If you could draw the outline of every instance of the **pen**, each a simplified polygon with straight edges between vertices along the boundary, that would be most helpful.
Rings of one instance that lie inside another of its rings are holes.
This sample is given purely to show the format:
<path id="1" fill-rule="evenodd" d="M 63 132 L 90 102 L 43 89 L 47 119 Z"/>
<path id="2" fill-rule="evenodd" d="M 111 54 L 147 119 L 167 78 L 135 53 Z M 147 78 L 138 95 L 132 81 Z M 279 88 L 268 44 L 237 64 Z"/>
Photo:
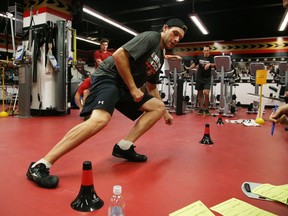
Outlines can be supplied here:
<path id="1" fill-rule="evenodd" d="M 271 134 L 273 137 L 275 128 L 275 123 L 273 121 L 272 125 Z M 278 105 L 276 104 L 274 109 L 273 112 L 275 113 L 278 107 Z"/>

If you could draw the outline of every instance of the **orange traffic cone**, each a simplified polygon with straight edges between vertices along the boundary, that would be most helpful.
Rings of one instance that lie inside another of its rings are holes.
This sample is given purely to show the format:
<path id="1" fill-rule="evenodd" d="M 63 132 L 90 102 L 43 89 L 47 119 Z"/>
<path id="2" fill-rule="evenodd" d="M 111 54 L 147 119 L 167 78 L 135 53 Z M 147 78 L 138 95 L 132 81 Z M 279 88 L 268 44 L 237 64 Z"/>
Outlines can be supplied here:
<path id="1" fill-rule="evenodd" d="M 91 162 L 86 160 L 83 164 L 82 181 L 80 190 L 77 196 L 73 202 L 71 203 L 71 207 L 75 210 L 85 212 L 91 212 L 101 208 L 104 204 L 104 203 L 97 195 L 94 189 L 93 183 L 92 166 Z"/>
<path id="2" fill-rule="evenodd" d="M 210 145 L 215 143 L 211 140 L 210 135 L 209 124 L 205 124 L 205 128 L 204 135 L 201 141 L 199 142 L 202 144 L 206 144 Z"/>
<path id="3" fill-rule="evenodd" d="M 222 114 L 220 111 L 217 122 L 215 123 L 219 125 L 225 124 L 224 123 L 222 119 Z"/>

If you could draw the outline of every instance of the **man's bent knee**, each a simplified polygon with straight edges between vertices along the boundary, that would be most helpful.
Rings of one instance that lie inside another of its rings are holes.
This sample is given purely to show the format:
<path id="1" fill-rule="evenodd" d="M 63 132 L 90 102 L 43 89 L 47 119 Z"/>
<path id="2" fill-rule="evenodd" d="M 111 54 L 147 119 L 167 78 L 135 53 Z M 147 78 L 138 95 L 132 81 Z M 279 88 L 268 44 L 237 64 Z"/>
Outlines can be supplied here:
<path id="1" fill-rule="evenodd" d="M 165 114 L 166 110 L 165 104 L 161 101 L 157 101 L 157 103 L 155 103 L 153 111 L 157 111 L 161 116 Z"/>
<path id="2" fill-rule="evenodd" d="M 110 113 L 106 112 L 108 111 L 100 110 L 94 110 L 91 115 L 89 119 L 89 123 L 94 125 L 98 127 L 100 126 L 101 127 L 105 127 L 108 123 L 110 121 L 111 117 Z"/>
<path id="3" fill-rule="evenodd" d="M 148 101 L 142 106 L 140 110 L 147 112 L 151 111 L 155 111 L 159 112 L 160 115 L 165 113 L 166 112 L 166 108 L 164 103 L 160 100 L 155 98 L 152 98 L 152 99 Z"/>
<path id="4" fill-rule="evenodd" d="M 164 103 L 162 103 L 158 106 L 160 107 L 158 108 L 160 113 L 163 115 L 164 115 L 166 111 L 166 107 L 165 107 Z"/>

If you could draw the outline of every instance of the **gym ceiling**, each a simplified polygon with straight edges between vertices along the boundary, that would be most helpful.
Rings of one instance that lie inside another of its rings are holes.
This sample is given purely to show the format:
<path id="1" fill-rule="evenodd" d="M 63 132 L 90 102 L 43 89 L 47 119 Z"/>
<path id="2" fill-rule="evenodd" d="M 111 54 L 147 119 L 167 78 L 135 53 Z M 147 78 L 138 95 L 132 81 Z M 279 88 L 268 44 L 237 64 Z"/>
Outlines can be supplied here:
<path id="1" fill-rule="evenodd" d="M 283 32 L 278 32 L 278 27 L 285 11 L 282 0 L 193 0 L 185 0 L 182 2 L 176 2 L 176 0 L 123 0 L 119 1 L 111 0 L 74 0 L 74 5 L 81 3 L 99 12 L 140 33 L 144 31 L 151 30 L 159 31 L 167 19 L 177 17 L 183 20 L 189 27 L 184 39 L 180 42 L 226 41 L 230 41 L 238 39 L 265 38 L 272 37 L 287 36 L 287 29 Z M 82 19 L 79 19 L 79 7 L 77 6 L 78 12 L 74 18 L 73 27 L 75 27 L 79 36 L 100 39 L 104 37 L 110 39 L 110 48 L 116 48 L 132 38 L 133 36 L 85 13 L 82 14 Z M 188 17 L 194 10 L 198 15 L 209 31 L 209 35 L 203 35 L 192 22 Z M 95 48 L 87 43 L 78 41 L 78 49 L 86 50 Z"/>

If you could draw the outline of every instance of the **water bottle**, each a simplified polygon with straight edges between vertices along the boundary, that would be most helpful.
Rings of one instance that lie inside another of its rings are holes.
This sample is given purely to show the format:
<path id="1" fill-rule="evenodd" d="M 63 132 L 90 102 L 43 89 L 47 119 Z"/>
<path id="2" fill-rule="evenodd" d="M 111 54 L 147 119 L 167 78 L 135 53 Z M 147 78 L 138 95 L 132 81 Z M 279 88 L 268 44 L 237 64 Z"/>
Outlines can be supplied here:
<path id="1" fill-rule="evenodd" d="M 113 194 L 110 200 L 108 211 L 108 216 L 125 216 L 124 210 L 125 206 L 125 201 L 122 195 L 122 187 L 119 185 L 115 185 L 113 188 Z"/>

